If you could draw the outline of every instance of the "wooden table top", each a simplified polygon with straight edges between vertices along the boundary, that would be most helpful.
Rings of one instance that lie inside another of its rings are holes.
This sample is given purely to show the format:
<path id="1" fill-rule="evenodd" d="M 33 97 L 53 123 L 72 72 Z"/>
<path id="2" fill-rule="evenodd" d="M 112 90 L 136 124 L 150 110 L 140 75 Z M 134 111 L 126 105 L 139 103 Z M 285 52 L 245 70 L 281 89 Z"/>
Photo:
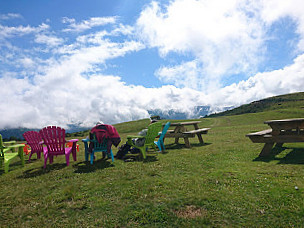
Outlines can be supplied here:
<path id="1" fill-rule="evenodd" d="M 288 119 L 274 120 L 265 121 L 264 123 L 266 124 L 279 123 L 277 124 L 284 123 L 299 122 L 304 122 L 304 118 L 296 118 L 292 119 Z"/>
<path id="2" fill-rule="evenodd" d="M 183 122 L 171 123 L 170 126 L 174 126 L 187 125 L 194 125 L 202 122 L 200 121 L 191 121 L 187 122 Z"/>
<path id="3" fill-rule="evenodd" d="M 273 130 L 272 135 L 277 135 L 283 130 L 287 131 L 294 130 L 301 131 L 299 130 L 304 129 L 304 118 L 298 118 L 294 119 L 289 119 L 275 120 L 265 121 L 264 123 L 269 125 Z"/>

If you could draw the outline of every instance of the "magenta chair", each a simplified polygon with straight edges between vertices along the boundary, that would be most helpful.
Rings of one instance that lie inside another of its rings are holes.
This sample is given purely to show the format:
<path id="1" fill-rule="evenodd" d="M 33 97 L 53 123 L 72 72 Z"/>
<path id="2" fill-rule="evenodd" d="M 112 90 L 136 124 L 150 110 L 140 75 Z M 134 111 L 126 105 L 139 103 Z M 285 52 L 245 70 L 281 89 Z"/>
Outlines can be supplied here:
<path id="1" fill-rule="evenodd" d="M 43 152 L 46 151 L 47 148 L 42 146 L 44 145 L 41 143 L 43 142 L 42 138 L 39 132 L 33 131 L 28 131 L 23 134 L 24 139 L 27 141 L 27 146 L 28 144 L 31 148 L 31 151 L 29 157 L 29 161 L 31 161 L 31 158 L 34 153 L 38 154 L 37 155 L 37 159 L 40 159 L 41 157 L 41 153 L 45 153 Z"/>
<path id="2" fill-rule="evenodd" d="M 40 130 L 39 134 L 40 133 L 44 142 L 44 143 L 47 147 L 47 149 L 44 154 L 44 168 L 46 168 L 47 160 L 49 159 L 52 165 L 54 156 L 61 155 L 65 155 L 67 167 L 69 165 L 70 154 L 72 153 L 74 161 L 76 161 L 76 144 L 78 140 L 79 139 L 73 139 L 68 141 L 73 143 L 73 147 L 67 147 L 65 146 L 66 142 L 65 137 L 65 129 L 55 126 L 49 126 Z"/>

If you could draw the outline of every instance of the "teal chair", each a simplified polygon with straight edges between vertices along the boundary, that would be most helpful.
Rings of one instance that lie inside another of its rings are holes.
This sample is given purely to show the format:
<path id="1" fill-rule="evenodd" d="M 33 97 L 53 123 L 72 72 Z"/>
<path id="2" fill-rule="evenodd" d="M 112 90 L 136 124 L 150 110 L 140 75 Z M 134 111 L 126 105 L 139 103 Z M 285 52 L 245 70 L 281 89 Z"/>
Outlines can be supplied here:
<path id="1" fill-rule="evenodd" d="M 148 128 L 146 136 L 127 136 L 127 144 L 140 150 L 144 160 L 145 158 L 146 160 L 146 151 L 148 148 L 148 146 L 152 146 L 155 151 L 156 151 L 156 147 L 154 141 L 155 139 L 158 135 L 162 128 L 162 124 L 159 122 L 155 122 L 157 123 L 152 123 L 152 124 L 148 126 Z M 143 138 L 145 139 L 144 144 L 143 146 L 139 146 L 135 145 L 132 139 L 136 139 L 134 138 Z"/>
<path id="2" fill-rule="evenodd" d="M 25 145 L 23 144 L 11 144 L 8 146 L 4 146 L 2 138 L 2 136 L 0 133 L 0 165 L 1 167 L 4 166 L 4 172 L 7 173 L 9 169 L 9 165 L 11 161 L 15 158 L 19 156 L 20 157 L 22 166 L 25 164 L 24 157 L 23 149 Z M 18 150 L 18 152 L 15 152 L 15 148 L 19 149 Z"/>
<path id="3" fill-rule="evenodd" d="M 164 152 L 165 150 L 164 142 L 164 138 L 169 128 L 171 123 L 169 122 L 167 122 L 164 127 L 161 133 L 160 133 L 158 141 L 153 142 L 158 146 L 158 147 L 161 152 Z"/>
<path id="4" fill-rule="evenodd" d="M 114 158 L 113 153 L 111 148 L 110 153 L 111 154 L 107 153 L 108 139 L 104 139 L 102 143 L 99 143 L 96 138 L 95 134 L 93 134 L 93 139 L 82 139 L 82 142 L 84 142 L 85 152 L 85 161 L 88 161 L 90 155 L 90 163 L 93 164 L 94 158 L 96 152 L 101 152 L 103 153 L 103 157 L 108 156 L 106 157 L 111 158 L 112 162 L 114 162 Z M 93 143 L 93 146 L 92 153 L 89 153 L 89 144 L 87 143 Z"/>

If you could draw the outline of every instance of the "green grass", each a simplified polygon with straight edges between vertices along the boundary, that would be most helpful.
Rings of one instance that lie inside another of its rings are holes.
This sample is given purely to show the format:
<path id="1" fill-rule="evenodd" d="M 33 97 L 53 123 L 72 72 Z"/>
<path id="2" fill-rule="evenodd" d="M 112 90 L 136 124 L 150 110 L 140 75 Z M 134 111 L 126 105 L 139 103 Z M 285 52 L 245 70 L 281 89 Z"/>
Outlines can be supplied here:
<path id="1" fill-rule="evenodd" d="M 165 143 L 167 152 L 149 156 L 146 161 L 125 162 L 117 159 L 112 165 L 109 160 L 105 161 L 100 160 L 101 155 L 97 153 L 97 160 L 93 166 L 85 163 L 83 144 L 79 142 L 80 148 L 76 162 L 72 161 L 69 167 L 66 167 L 64 156 L 54 157 L 54 163 L 43 170 L 43 160 L 34 160 L 22 167 L 17 158 L 10 166 L 10 171 L 7 175 L 0 171 L 1 192 L 0 197 L 0 227 L 145 227 L 301 227 L 304 223 L 304 143 L 284 144 L 283 150 L 274 149 L 269 157 L 262 159 L 257 157 L 264 145 L 252 143 L 245 135 L 250 132 L 266 129 L 267 127 L 263 122 L 270 119 L 295 118 L 304 117 L 304 109 L 290 109 L 223 117 L 201 119 L 200 127 L 211 127 L 209 133 L 203 137 L 206 144 L 201 146 L 196 138 L 190 139 L 191 149 L 185 148 L 182 139 L 179 145 L 173 145 L 174 139 L 166 139 Z M 149 124 L 149 119 L 115 125 L 125 143 L 127 135 L 133 135 Z M 114 154 L 118 149 L 114 148 Z"/>

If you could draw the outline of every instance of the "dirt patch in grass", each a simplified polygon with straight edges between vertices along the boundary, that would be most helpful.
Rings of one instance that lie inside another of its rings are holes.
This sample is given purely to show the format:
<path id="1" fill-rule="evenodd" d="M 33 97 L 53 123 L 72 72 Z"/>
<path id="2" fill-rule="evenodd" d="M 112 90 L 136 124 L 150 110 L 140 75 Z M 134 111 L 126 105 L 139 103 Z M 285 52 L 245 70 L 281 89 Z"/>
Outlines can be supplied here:
<path id="1" fill-rule="evenodd" d="M 185 206 L 187 207 L 181 209 L 174 212 L 178 217 L 183 218 L 193 218 L 200 217 L 207 213 L 206 211 L 201 209 L 202 208 L 197 208 L 196 206 L 192 205 Z"/>

